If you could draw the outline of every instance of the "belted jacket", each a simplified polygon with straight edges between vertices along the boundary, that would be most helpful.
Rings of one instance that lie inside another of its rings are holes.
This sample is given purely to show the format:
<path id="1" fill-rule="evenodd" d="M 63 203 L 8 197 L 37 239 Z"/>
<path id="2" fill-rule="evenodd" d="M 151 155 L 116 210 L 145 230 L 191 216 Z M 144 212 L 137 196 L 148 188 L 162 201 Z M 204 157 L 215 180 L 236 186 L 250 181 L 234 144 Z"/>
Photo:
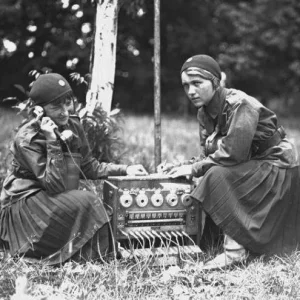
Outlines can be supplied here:
<path id="1" fill-rule="evenodd" d="M 210 168 L 215 165 L 227 167 L 232 166 L 254 159 L 267 161 L 279 167 L 286 168 L 290 168 L 299 165 L 298 154 L 295 146 L 283 135 L 279 142 L 271 144 L 261 152 L 257 151 L 259 145 L 266 141 L 271 140 L 278 129 L 278 121 L 275 113 L 263 105 L 256 99 L 239 90 L 222 88 L 222 87 L 217 90 L 212 99 L 207 106 L 201 107 L 198 111 L 197 118 L 199 122 L 200 146 L 200 156 L 191 160 L 192 166 L 192 174 L 197 177 L 201 176 Z M 219 139 L 217 148 L 214 152 L 209 154 L 205 153 L 205 148 L 207 141 L 211 137 Z"/>
<path id="2" fill-rule="evenodd" d="M 71 116 L 65 128 L 73 131 L 73 136 L 70 142 L 66 145 L 58 139 L 57 141 L 47 141 L 43 133 L 40 129 L 38 122 L 34 120 L 28 122 L 19 129 L 11 145 L 10 150 L 13 156 L 12 163 L 12 169 L 8 175 L 4 180 L 0 198 L 2 208 L 21 199 L 29 196 L 42 190 L 46 191 L 49 195 L 54 195 L 68 190 L 67 181 L 68 166 L 66 162 L 67 157 L 72 153 L 74 164 L 73 169 L 79 168 L 78 173 L 86 178 L 93 180 L 115 175 L 126 175 L 126 171 L 127 165 L 99 162 L 93 157 L 83 128 L 77 116 Z"/>

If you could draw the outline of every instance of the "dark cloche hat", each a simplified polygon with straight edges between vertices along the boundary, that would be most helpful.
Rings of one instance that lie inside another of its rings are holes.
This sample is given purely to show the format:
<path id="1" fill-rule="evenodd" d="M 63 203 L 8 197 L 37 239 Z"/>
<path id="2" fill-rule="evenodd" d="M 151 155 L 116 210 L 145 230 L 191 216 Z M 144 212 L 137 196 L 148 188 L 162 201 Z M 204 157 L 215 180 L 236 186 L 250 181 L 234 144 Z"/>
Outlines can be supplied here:
<path id="1" fill-rule="evenodd" d="M 72 88 L 64 77 L 59 74 L 55 73 L 49 73 L 47 74 L 43 74 L 39 76 L 33 84 L 29 94 L 29 96 L 33 101 L 35 105 L 45 105 L 51 102 L 67 96 L 67 94 L 72 94 Z"/>
<path id="2" fill-rule="evenodd" d="M 205 70 L 209 72 L 219 79 L 221 80 L 221 70 L 219 64 L 211 57 L 207 55 L 196 55 L 191 57 L 185 61 L 181 69 L 181 73 L 187 69 L 188 68 L 192 67 L 196 67 Z"/>

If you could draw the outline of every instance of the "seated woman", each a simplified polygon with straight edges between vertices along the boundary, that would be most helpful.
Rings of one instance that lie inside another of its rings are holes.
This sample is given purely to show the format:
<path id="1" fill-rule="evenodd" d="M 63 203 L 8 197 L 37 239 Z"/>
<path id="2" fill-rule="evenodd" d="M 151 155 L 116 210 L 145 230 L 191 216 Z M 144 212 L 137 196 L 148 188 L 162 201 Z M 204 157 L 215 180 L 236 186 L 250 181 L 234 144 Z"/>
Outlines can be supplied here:
<path id="1" fill-rule="evenodd" d="M 219 65 L 214 59 L 206 55 L 197 55 L 188 59 L 181 68 L 181 79 L 184 90 L 188 98 L 198 109 L 198 119 L 200 127 L 200 137 L 201 151 L 199 157 L 176 166 L 170 164 L 165 167 L 158 167 L 173 177 L 184 176 L 190 176 L 201 177 L 191 196 L 202 204 L 202 208 L 223 231 L 225 235 L 224 244 L 224 252 L 205 265 L 206 269 L 224 267 L 237 262 L 244 261 L 247 251 L 257 254 L 287 254 L 297 249 L 300 241 L 300 171 L 297 151 L 294 145 L 287 139 L 283 128 L 278 125 L 277 117 L 274 112 L 264 106 L 256 99 L 239 90 L 225 88 L 220 86 L 221 72 Z"/>
<path id="2" fill-rule="evenodd" d="M 19 128 L 11 147 L 13 157 L 12 170 L 4 181 L 1 195 L 0 228 L 0 237 L 8 247 L 12 256 L 24 256 L 32 260 L 42 260 L 49 264 L 55 264 L 62 263 L 69 259 L 100 259 L 107 251 L 109 244 L 109 231 L 108 222 L 110 218 L 99 196 L 90 191 L 78 190 L 79 177 L 96 180 L 111 175 L 147 175 L 146 171 L 142 165 L 120 165 L 109 163 L 101 163 L 92 157 L 85 133 L 78 117 L 71 115 L 74 108 L 72 89 L 64 77 L 55 73 L 50 73 L 39 76 L 32 86 L 29 96 L 35 106 L 42 107 L 43 115 L 32 119 Z M 72 139 L 64 142 L 58 137 L 63 130 L 69 130 Z"/>

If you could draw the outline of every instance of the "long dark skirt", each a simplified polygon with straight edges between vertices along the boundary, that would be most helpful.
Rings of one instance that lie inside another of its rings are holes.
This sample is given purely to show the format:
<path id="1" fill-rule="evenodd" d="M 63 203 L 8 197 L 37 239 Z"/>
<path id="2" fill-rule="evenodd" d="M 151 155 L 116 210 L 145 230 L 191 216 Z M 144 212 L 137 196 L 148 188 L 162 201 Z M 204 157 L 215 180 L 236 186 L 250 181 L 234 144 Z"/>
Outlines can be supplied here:
<path id="1" fill-rule="evenodd" d="M 300 244 L 300 168 L 297 167 L 289 169 L 279 168 L 267 162 L 257 161 L 253 160 L 233 167 L 223 167 L 217 166 L 213 167 L 203 176 L 195 190 L 193 191 L 192 196 L 201 202 L 204 210 L 223 231 L 247 249 L 257 254 L 264 254 L 268 255 L 277 254 L 288 254 L 297 249 Z"/>
<path id="2" fill-rule="evenodd" d="M 101 228 L 108 228 L 107 224 L 109 217 L 103 205 L 97 196 L 91 192 L 78 190 L 72 190 L 67 192 L 51 197 L 42 191 L 26 199 L 23 199 L 3 209 L 0 213 L 0 236 L 2 240 L 8 244 L 11 255 L 16 256 L 16 255 L 40 259 L 49 264 L 56 264 L 64 262 L 76 254 L 77 258 L 79 252 L 83 247 L 91 249 L 91 245 L 89 245 L 96 233 L 101 236 L 108 237 L 107 233 L 101 233 Z"/>

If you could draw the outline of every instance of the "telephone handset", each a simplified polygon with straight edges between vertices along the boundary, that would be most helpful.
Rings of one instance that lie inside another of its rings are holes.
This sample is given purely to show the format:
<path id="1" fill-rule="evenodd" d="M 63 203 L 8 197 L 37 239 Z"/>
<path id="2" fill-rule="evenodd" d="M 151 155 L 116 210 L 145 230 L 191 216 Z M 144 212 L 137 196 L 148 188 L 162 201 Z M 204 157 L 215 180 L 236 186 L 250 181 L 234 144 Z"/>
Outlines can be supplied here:
<path id="1" fill-rule="evenodd" d="M 58 138 L 65 142 L 65 143 L 71 139 L 72 139 L 73 133 L 71 130 L 64 130 L 63 132 L 59 132 L 57 128 L 54 128 L 54 131 Z M 33 108 L 33 112 L 32 112 L 35 117 L 36 121 L 40 121 L 41 119 L 44 115 L 44 109 L 40 106 L 36 106 Z"/>

